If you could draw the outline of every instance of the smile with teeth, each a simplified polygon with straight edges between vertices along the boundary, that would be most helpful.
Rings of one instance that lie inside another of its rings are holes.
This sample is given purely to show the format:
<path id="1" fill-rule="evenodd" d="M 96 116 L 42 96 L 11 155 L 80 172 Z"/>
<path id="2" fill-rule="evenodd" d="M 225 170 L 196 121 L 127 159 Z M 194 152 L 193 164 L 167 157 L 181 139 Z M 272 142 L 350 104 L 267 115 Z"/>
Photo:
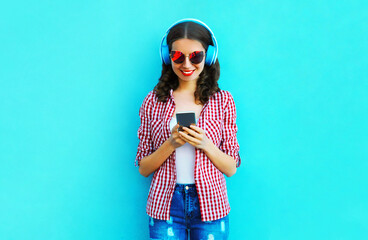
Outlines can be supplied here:
<path id="1" fill-rule="evenodd" d="M 188 76 L 192 75 L 192 73 L 196 70 L 182 70 L 180 71 L 184 74 L 182 75 Z"/>

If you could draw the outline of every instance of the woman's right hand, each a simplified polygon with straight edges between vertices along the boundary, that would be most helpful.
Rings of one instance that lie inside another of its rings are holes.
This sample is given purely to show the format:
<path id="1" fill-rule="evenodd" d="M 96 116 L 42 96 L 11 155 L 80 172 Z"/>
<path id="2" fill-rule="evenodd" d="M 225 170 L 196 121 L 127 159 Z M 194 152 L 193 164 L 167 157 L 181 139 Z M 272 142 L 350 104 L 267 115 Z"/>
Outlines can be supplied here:
<path id="1" fill-rule="evenodd" d="M 175 149 L 185 144 L 186 143 L 182 138 L 178 131 L 179 125 L 180 124 L 176 124 L 173 128 L 169 140 L 171 144 Z"/>

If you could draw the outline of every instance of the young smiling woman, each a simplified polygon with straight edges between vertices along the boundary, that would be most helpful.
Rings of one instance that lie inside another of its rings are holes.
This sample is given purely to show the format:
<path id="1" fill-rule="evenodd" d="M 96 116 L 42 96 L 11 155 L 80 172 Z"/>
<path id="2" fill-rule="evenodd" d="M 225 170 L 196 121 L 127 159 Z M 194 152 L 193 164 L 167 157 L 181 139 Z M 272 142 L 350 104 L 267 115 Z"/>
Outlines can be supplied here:
<path id="1" fill-rule="evenodd" d="M 223 239 L 227 239 L 229 232 L 229 215 L 230 208 L 227 195 L 225 175 L 229 177 L 233 175 L 240 164 L 239 147 L 236 136 L 237 129 L 235 104 L 231 94 L 227 91 L 220 90 L 217 82 L 219 78 L 220 70 L 219 63 L 217 59 L 217 42 L 212 32 L 204 23 L 194 19 L 184 19 L 174 24 L 165 35 L 161 46 L 163 63 L 162 74 L 156 87 L 146 96 L 140 109 L 141 126 L 138 130 L 139 143 L 136 159 L 136 164 L 139 168 L 139 172 L 146 177 L 154 173 L 149 193 L 146 211 L 149 216 L 150 239 L 189 239 Z M 178 132 L 179 126 L 176 121 L 175 112 L 191 111 L 195 113 L 196 123 Z"/>

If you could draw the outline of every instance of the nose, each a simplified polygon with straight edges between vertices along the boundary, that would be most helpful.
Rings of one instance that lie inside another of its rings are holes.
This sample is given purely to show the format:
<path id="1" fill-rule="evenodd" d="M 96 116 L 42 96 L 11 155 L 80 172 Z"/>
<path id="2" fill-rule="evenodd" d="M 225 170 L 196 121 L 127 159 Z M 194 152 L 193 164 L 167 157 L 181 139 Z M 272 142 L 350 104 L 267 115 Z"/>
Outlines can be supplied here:
<path id="1" fill-rule="evenodd" d="M 186 56 L 184 62 L 183 63 L 183 67 L 188 68 L 190 68 L 192 65 L 189 59 L 190 58 Z"/>

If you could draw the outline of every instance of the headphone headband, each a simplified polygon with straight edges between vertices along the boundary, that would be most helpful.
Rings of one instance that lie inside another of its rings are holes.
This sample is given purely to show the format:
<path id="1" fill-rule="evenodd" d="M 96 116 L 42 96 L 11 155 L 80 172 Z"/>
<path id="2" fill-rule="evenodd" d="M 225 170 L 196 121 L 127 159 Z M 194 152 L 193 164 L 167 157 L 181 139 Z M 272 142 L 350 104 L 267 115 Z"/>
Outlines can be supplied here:
<path id="1" fill-rule="evenodd" d="M 191 18 L 186 18 L 178 21 L 171 25 L 166 32 L 162 39 L 160 49 L 160 55 L 163 63 L 167 65 L 171 64 L 169 49 L 167 42 L 167 36 L 171 29 L 175 26 L 181 23 L 186 22 L 193 22 L 198 24 L 204 27 L 209 31 L 211 35 L 212 41 L 214 45 L 209 45 L 206 54 L 205 64 L 207 65 L 211 65 L 215 63 L 217 59 L 218 53 L 218 48 L 217 41 L 212 31 L 206 24 L 201 21 L 197 19 Z"/>

